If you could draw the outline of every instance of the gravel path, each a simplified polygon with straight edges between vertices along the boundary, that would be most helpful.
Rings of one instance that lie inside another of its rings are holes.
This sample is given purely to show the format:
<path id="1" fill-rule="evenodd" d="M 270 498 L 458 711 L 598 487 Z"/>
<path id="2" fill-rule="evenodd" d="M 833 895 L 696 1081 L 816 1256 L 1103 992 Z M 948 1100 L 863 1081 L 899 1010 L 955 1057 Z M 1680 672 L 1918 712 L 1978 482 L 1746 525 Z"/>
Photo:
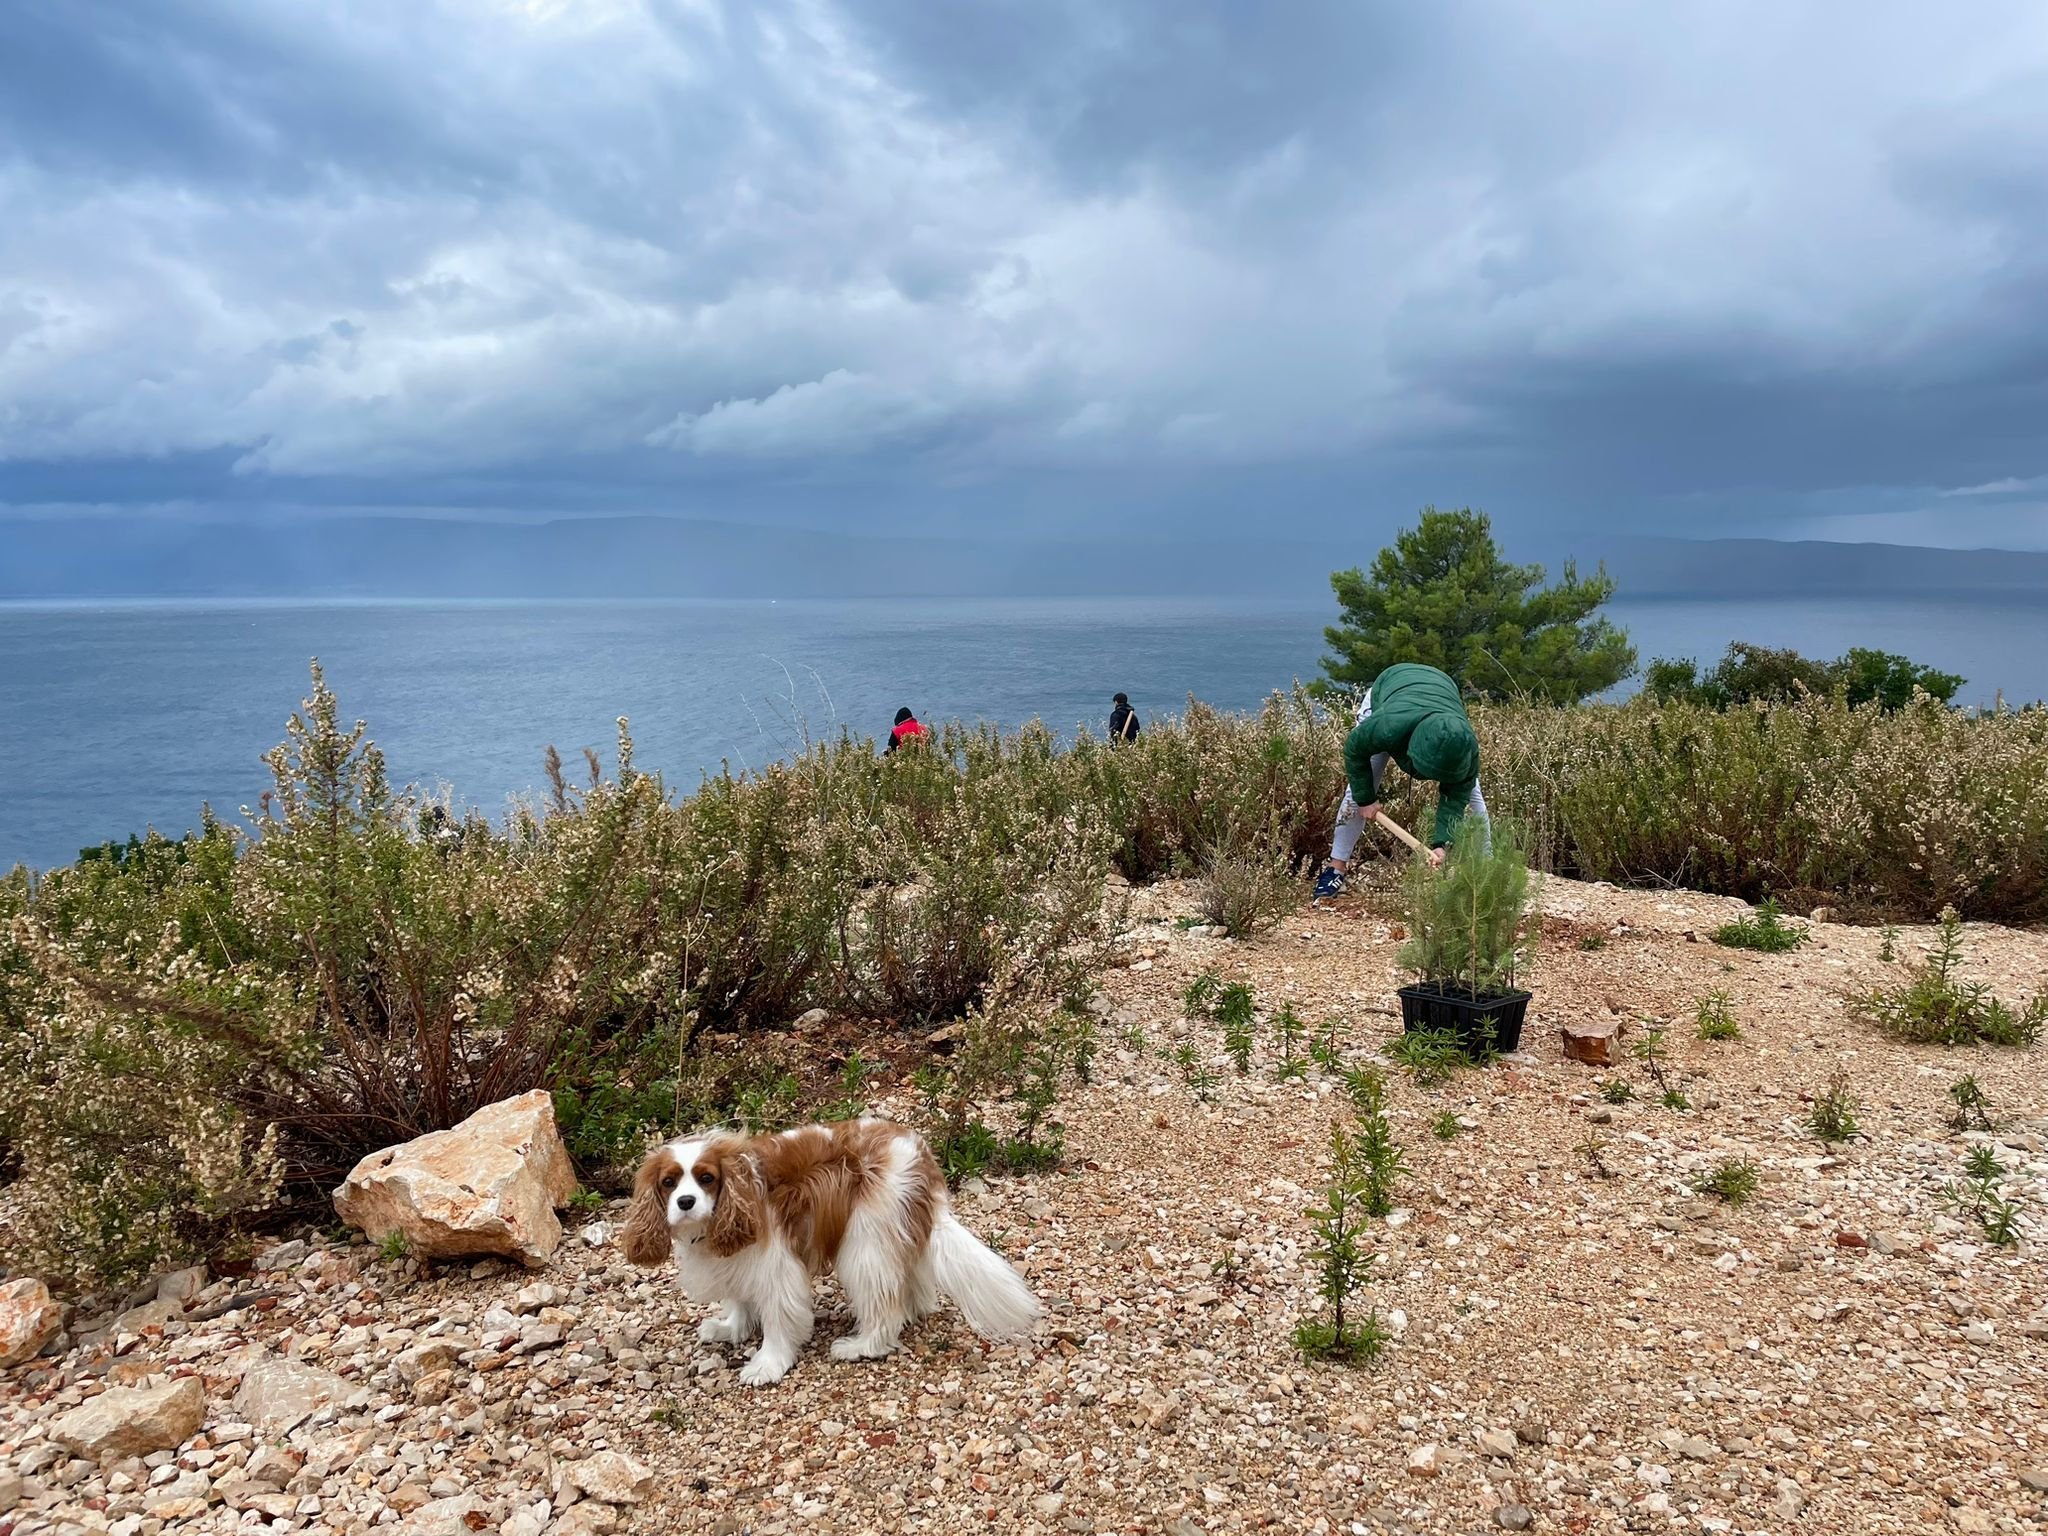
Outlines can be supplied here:
<path id="1" fill-rule="evenodd" d="M 1182 1019 L 1179 993 L 1200 970 L 1252 983 L 1264 1011 L 1286 1000 L 1312 1025 L 1341 1016 L 1351 1059 L 1370 1060 L 1393 1033 L 1394 931 L 1359 898 L 1298 914 L 1261 941 L 1237 944 L 1181 927 L 1192 893 L 1171 885 L 1138 892 L 1120 966 L 1103 977 L 1103 1045 L 1093 1084 L 1063 1106 L 1070 1162 L 1059 1174 L 968 1187 L 961 1214 L 1024 1267 L 1050 1314 L 1028 1345 L 986 1349 L 944 1312 L 890 1362 L 839 1366 L 823 1350 L 845 1321 L 828 1298 L 816 1343 L 781 1387 L 749 1392 L 668 1283 L 625 1266 L 594 1222 L 537 1276 L 487 1264 L 426 1278 L 355 1247 L 282 1252 L 277 1268 L 123 1320 L 97 1339 L 0 1375 L 0 1536 L 242 1529 L 435 1532 L 1164 1531 L 2026 1531 L 2048 1518 L 2048 1186 L 2039 1053 L 1896 1046 L 1846 1015 L 1842 994 L 1903 975 L 1930 935 L 1907 928 L 1889 965 L 1877 931 L 1818 924 L 1806 949 L 1757 957 L 1706 942 L 1735 902 L 1549 881 L 1546 937 L 1523 1054 L 1425 1091 L 1390 1066 L 1392 1122 L 1413 1170 L 1395 1216 L 1374 1226 L 1371 1301 L 1398 1335 L 1377 1363 L 1357 1369 L 1303 1365 L 1287 1339 L 1313 1302 L 1304 1214 L 1323 1175 L 1328 1129 L 1349 1103 L 1321 1072 L 1278 1082 L 1268 1037 L 1248 1078 L 1235 1075 L 1213 1026 Z M 205 1378 L 207 1427 L 178 1452 L 97 1467 L 51 1443 L 50 1420 L 112 1382 L 154 1382 L 163 1371 Z M 1614 1017 L 1664 1019 L 1691 1111 L 1601 1100 L 1605 1071 L 1561 1059 L 1558 1025 Z M 1995 1248 L 1942 1194 L 1974 1141 L 1995 1141 L 2024 1224 L 2018 1248 Z M 2048 981 L 2048 936 L 1971 927 L 1971 972 L 2016 1001 Z M 1808 1098 L 1839 1066 L 1860 1102 L 1861 1138 L 1829 1152 L 1804 1129 Z M 1701 1172 L 1737 1155 L 1759 1166 L 1759 1192 L 1738 1210 L 1693 1192 Z M 1996 1136 L 1949 1132 L 1948 1085 L 1970 1072 L 2001 1119 Z M 1695 1040 L 1693 1005 L 1726 990 L 1742 1039 Z M 1173 1054 L 1186 1044 L 1217 1081 L 1199 1092 Z M 189 1318 L 254 1290 L 272 1294 L 204 1323 Z M 1430 1125 L 1448 1109 L 1462 1129 L 1439 1141 Z"/>

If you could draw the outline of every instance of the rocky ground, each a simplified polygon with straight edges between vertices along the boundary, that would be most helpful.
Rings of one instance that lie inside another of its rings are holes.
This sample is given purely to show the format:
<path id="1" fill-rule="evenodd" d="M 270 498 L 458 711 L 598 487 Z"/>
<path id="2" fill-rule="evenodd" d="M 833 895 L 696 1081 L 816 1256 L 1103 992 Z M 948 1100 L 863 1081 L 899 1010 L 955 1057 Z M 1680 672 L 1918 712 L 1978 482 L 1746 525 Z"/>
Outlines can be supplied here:
<path id="1" fill-rule="evenodd" d="M 782 1386 L 742 1389 L 733 1355 L 695 1343 L 697 1316 L 664 1277 L 630 1269 L 608 1242 L 616 1209 L 582 1214 L 547 1269 L 397 1264 L 334 1240 L 283 1244 L 246 1277 L 180 1273 L 119 1318 L 82 1319 L 42 1357 L 0 1373 L 0 1536 L 103 1530 L 123 1536 L 233 1529 L 438 1532 L 1157 1531 L 2024 1531 L 2048 1522 L 2048 1182 L 2039 1053 L 1899 1047 L 1846 1014 L 1844 994 L 1901 977 L 1930 935 L 1907 928 L 1887 964 L 1879 931 L 1817 924 L 1804 950 L 1751 956 L 1706 941 L 1738 903 L 1551 881 L 1536 1002 L 1520 1054 L 1423 1089 L 1390 1064 L 1393 1124 L 1412 1168 L 1398 1212 L 1374 1228 L 1372 1302 L 1396 1337 L 1376 1363 L 1355 1369 L 1304 1365 L 1288 1339 L 1315 1302 L 1306 1218 L 1346 1096 L 1319 1069 L 1282 1081 L 1267 1031 L 1252 1076 L 1237 1076 L 1212 1025 L 1183 1019 L 1179 993 L 1202 970 L 1253 984 L 1263 1010 L 1288 1001 L 1312 1026 L 1341 1017 L 1349 1059 L 1372 1060 L 1393 1033 L 1394 931 L 1361 897 L 1300 913 L 1261 941 L 1237 944 L 1184 926 L 1192 894 L 1170 885 L 1137 894 L 1120 966 L 1103 977 L 1103 1047 L 1094 1083 L 1063 1107 L 1070 1160 L 1060 1173 L 964 1190 L 962 1216 L 1019 1262 L 1049 1308 L 1027 1344 L 987 1349 L 942 1313 L 888 1363 L 836 1365 L 824 1347 L 845 1322 L 828 1292 L 818 1340 Z M 1637 1065 L 1601 1070 L 1562 1059 L 1560 1025 L 1667 1020 L 1685 1110 L 1663 1107 Z M 1995 1247 L 1943 1194 L 1972 1144 L 1994 1144 L 2023 1225 L 2018 1247 Z M 1972 927 L 1972 972 L 2015 999 L 2048 981 L 2048 936 Z M 1859 1102 L 1860 1137 L 1829 1151 L 1804 1128 L 1809 1098 L 1840 1067 Z M 1741 1155 L 1760 1168 L 1758 1193 L 1738 1209 L 1694 1192 L 1703 1171 Z M 1999 1131 L 1952 1134 L 1948 1087 L 1967 1072 L 1985 1087 Z M 1694 1004 L 1725 990 L 1742 1039 L 1696 1040 Z M 1609 1105 L 1599 1085 L 1628 1077 L 1637 1097 Z"/>

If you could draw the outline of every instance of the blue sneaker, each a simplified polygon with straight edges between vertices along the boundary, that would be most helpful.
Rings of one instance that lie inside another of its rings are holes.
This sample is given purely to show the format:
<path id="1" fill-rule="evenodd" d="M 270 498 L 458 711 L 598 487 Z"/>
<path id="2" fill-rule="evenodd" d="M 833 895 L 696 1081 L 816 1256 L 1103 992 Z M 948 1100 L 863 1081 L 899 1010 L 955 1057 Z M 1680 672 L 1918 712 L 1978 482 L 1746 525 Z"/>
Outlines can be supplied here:
<path id="1" fill-rule="evenodd" d="M 1333 899 L 1343 893 L 1346 887 L 1344 874 L 1333 867 L 1326 866 L 1318 875 L 1314 888 L 1314 898 L 1318 900 Z"/>

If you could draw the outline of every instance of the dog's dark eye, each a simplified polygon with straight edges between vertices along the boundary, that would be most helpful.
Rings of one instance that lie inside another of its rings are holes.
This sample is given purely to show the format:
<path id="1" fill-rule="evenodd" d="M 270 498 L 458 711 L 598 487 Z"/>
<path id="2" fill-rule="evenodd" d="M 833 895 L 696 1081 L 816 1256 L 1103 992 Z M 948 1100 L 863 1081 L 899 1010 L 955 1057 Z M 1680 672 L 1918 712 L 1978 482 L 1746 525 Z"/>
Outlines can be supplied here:
<path id="1" fill-rule="evenodd" d="M 664 1177 L 661 1181 L 661 1188 L 666 1191 L 671 1190 L 678 1184 L 678 1175 L 671 1174 Z"/>

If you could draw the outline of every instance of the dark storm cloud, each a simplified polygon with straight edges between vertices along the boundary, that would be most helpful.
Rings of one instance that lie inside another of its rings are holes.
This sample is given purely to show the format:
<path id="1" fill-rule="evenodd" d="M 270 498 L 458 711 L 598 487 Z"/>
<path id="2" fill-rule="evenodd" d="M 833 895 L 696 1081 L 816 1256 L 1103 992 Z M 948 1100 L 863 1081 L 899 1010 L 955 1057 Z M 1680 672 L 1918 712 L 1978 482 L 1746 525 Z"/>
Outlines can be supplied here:
<path id="1" fill-rule="evenodd" d="M 95 7 L 29 0 L 0 15 L 0 502 L 138 500 L 589 509 L 637 505 L 846 521 L 1146 523 L 1243 515 L 1313 531 L 1428 498 L 1567 522 L 1919 531 L 1967 525 L 2016 542 L 2048 543 L 2048 241 L 2048 22 L 2035 6 L 1985 5 L 1965 29 L 1916 4 L 1835 13 L 1754 3 L 1528 8 L 1127 0 L 718 4 L 718 0 L 374 0 L 345 7 L 280 8 L 261 0 Z"/>

